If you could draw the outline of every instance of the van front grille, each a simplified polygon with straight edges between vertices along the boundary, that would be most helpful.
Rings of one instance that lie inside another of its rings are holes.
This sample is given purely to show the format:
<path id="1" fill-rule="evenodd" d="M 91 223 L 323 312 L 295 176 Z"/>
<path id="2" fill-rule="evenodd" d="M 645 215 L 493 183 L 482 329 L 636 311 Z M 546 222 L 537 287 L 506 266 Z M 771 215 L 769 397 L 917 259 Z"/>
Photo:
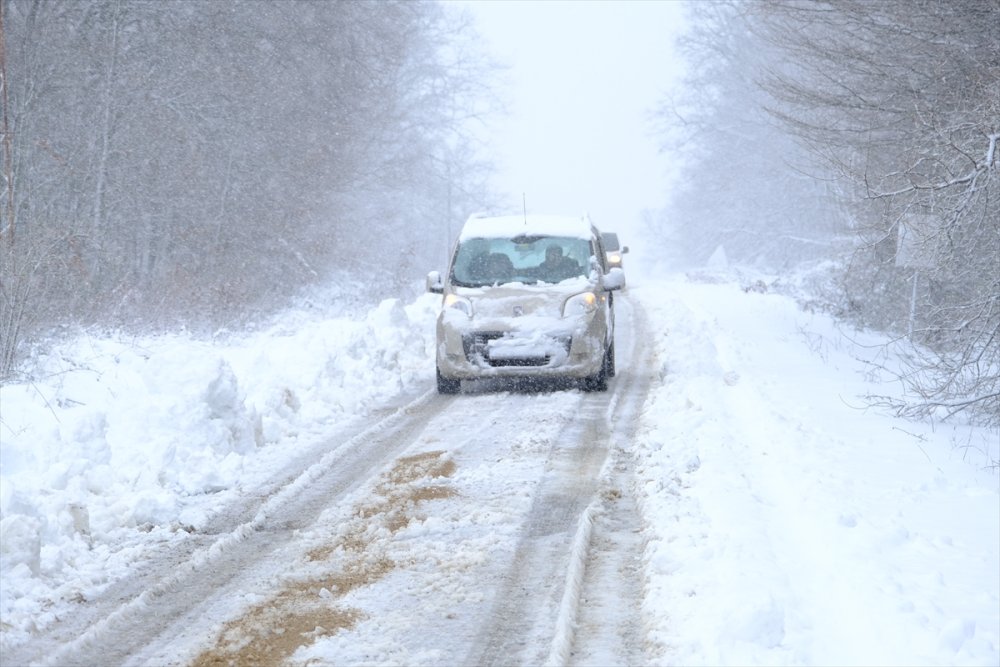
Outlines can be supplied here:
<path id="1" fill-rule="evenodd" d="M 549 365 L 552 359 L 550 354 L 515 356 L 503 356 L 502 358 L 492 359 L 489 354 L 489 345 L 491 341 L 504 337 L 504 332 L 490 331 L 478 331 L 463 336 L 463 347 L 467 358 L 470 362 L 478 365 L 485 364 L 494 367 L 541 367 Z M 568 354 L 573 340 L 569 336 L 556 339 Z"/>

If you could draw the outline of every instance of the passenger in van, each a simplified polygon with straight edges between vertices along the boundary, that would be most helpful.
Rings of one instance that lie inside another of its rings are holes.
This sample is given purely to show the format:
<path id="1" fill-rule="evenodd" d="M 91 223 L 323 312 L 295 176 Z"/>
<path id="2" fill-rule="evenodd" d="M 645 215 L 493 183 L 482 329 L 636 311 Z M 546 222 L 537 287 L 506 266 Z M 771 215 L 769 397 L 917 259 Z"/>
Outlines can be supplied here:
<path id="1" fill-rule="evenodd" d="M 509 282 L 513 279 L 514 269 L 512 261 L 508 256 L 502 253 L 491 253 L 488 258 L 488 277 L 490 281 L 496 284 Z"/>
<path id="2" fill-rule="evenodd" d="M 513 279 L 514 268 L 510 259 L 507 255 L 500 253 L 492 253 L 482 252 L 475 256 L 468 268 L 468 274 L 471 280 L 481 285 L 498 284 L 509 282 Z"/>
<path id="3" fill-rule="evenodd" d="M 562 247 L 556 244 L 551 244 L 546 250 L 546 255 L 545 259 L 538 267 L 538 274 L 540 279 L 549 282 L 558 282 L 576 276 L 581 275 L 581 269 L 579 264 L 572 259 L 564 256 Z"/>
<path id="4" fill-rule="evenodd" d="M 477 282 L 486 282 L 489 274 L 489 253 L 485 251 L 476 254 L 469 263 L 467 270 L 467 274 L 470 280 Z"/>

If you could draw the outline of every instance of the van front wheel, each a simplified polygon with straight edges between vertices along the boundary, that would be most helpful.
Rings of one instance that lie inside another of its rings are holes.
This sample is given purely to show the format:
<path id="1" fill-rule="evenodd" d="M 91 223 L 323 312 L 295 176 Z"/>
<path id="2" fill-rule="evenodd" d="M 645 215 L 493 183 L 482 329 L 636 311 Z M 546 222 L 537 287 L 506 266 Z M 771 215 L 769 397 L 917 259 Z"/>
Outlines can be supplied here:
<path id="1" fill-rule="evenodd" d="M 437 389 L 439 394 L 456 394 L 460 392 L 461 382 L 459 379 L 451 379 L 443 377 L 439 369 L 437 369 Z"/>
<path id="2" fill-rule="evenodd" d="M 583 390 L 589 392 L 602 391 L 606 391 L 608 387 L 608 379 L 609 361 L 608 350 L 606 350 L 599 371 L 595 375 L 585 378 L 583 382 Z"/>

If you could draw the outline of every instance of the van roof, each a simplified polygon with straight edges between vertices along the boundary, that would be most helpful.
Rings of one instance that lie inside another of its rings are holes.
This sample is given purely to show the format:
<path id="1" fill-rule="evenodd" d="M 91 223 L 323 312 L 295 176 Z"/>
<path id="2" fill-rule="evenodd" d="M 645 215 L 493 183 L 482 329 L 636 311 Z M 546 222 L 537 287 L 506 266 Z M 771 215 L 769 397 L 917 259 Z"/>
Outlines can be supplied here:
<path id="1" fill-rule="evenodd" d="M 572 237 L 590 239 L 593 233 L 592 223 L 587 216 L 577 216 L 531 214 L 527 215 L 513 215 L 489 217 L 470 217 L 465 224 L 458 240 L 473 238 L 508 238 L 524 233 L 552 236 Z"/>

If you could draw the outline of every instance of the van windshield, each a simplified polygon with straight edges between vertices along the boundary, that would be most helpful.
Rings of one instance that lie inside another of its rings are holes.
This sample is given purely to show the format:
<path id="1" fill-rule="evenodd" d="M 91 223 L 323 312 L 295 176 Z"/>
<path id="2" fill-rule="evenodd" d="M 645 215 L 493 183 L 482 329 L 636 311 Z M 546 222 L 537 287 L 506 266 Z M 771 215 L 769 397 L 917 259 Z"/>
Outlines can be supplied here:
<path id="1" fill-rule="evenodd" d="M 588 276 L 592 253 L 589 240 L 582 238 L 533 235 L 510 238 L 470 238 L 463 240 L 456 250 L 451 276 L 453 284 L 468 287 L 481 287 L 516 282 L 527 284 L 546 283 L 556 283 L 573 278 Z"/>

